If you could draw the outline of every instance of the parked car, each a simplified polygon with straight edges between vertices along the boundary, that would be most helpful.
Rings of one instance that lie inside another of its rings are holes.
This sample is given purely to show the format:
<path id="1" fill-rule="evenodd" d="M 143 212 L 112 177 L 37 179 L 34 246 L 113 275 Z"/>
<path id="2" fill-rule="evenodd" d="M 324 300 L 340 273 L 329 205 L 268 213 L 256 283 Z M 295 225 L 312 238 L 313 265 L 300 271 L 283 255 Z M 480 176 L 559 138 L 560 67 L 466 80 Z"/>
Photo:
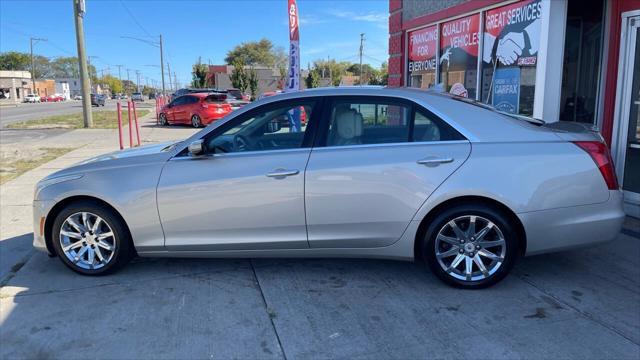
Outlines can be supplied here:
<path id="1" fill-rule="evenodd" d="M 82 100 L 82 96 L 80 95 L 76 95 L 72 98 L 75 100 Z"/>
<path id="2" fill-rule="evenodd" d="M 60 102 L 65 100 L 64 96 L 60 94 L 54 94 L 41 98 L 41 101 L 45 102 Z"/>
<path id="3" fill-rule="evenodd" d="M 242 93 L 239 89 L 231 88 L 227 89 L 226 90 L 226 91 L 229 95 L 237 100 L 248 102 L 250 101 L 250 96 Z"/>
<path id="4" fill-rule="evenodd" d="M 105 96 L 100 94 L 93 94 L 92 92 L 91 97 L 91 105 L 99 107 L 100 106 L 105 106 Z"/>
<path id="5" fill-rule="evenodd" d="M 579 123 L 552 123 L 503 113 L 482 104 L 438 92 L 409 89 L 346 87 L 307 90 L 283 94 L 252 103 L 181 142 L 159 144 L 112 153 L 54 173 L 37 183 L 34 204 L 34 247 L 59 257 L 68 268 L 85 275 L 105 275 L 125 265 L 135 254 L 145 257 L 362 257 L 425 261 L 436 276 L 451 285 L 467 288 L 487 287 L 506 277 L 519 257 L 610 241 L 619 233 L 624 217 L 622 196 L 607 147 L 597 132 Z M 309 118 L 308 125 L 296 131 L 280 128 L 278 119 L 302 106 Z M 173 101 L 192 100 L 197 109 L 209 95 L 187 95 Z"/>
<path id="6" fill-rule="evenodd" d="M 27 103 L 37 103 L 41 102 L 41 100 L 40 96 L 33 94 L 29 94 L 24 97 L 24 102 Z"/>
<path id="7" fill-rule="evenodd" d="M 216 93 L 190 93 L 187 95 L 180 96 L 174 99 L 162 108 L 159 117 L 160 125 L 181 124 L 189 124 L 197 128 L 222 118 L 232 111 L 231 106 L 225 102 L 226 98 L 226 94 Z"/>
<path id="8" fill-rule="evenodd" d="M 142 94 L 138 92 L 134 92 L 136 93 L 132 93 L 131 98 L 132 101 L 139 101 L 144 102 L 144 99 Z"/>

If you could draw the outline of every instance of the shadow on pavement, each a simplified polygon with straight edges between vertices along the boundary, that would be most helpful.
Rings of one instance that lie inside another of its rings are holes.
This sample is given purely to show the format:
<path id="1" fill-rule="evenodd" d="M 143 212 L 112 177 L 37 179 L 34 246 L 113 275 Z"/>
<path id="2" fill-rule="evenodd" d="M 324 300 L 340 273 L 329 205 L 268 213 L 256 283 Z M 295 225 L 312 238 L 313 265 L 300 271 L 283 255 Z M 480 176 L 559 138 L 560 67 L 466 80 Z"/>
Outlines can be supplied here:
<path id="1" fill-rule="evenodd" d="M 2 316 L 0 357 L 44 357 L 73 358 L 90 356 L 100 358 L 284 358 L 420 358 L 430 357 L 511 358 L 637 358 L 640 353 L 640 248 L 638 240 L 621 235 L 615 242 L 591 249 L 522 259 L 512 275 L 494 287 L 478 291 L 453 289 L 442 284 L 420 264 L 377 260 L 327 259 L 138 259 L 114 275 L 101 277 L 84 277 L 71 272 L 58 261 L 38 252 L 1 291 Z"/>

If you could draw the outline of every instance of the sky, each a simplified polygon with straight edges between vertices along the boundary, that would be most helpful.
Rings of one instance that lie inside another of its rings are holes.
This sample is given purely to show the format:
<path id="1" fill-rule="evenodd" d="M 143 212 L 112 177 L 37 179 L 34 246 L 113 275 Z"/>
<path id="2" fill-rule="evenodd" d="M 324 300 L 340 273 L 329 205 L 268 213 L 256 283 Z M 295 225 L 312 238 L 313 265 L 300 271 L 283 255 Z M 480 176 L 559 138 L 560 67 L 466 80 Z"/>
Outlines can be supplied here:
<path id="1" fill-rule="evenodd" d="M 85 31 L 87 53 L 98 70 L 118 76 L 117 64 L 122 64 L 122 78 L 126 79 L 126 68 L 131 69 L 130 76 L 134 80 L 136 70 L 149 79 L 160 81 L 159 49 L 147 43 L 122 37 L 134 37 L 153 42 L 158 40 L 158 35 L 163 34 L 165 60 L 177 74 L 179 84 L 191 82 L 191 68 L 200 56 L 203 63 L 223 64 L 227 52 L 237 44 L 266 38 L 288 50 L 288 31 L 287 0 L 211 0 L 207 1 L 153 0 L 86 0 Z M 358 62 L 360 33 L 365 33 L 363 62 L 377 67 L 388 58 L 388 0 L 327 1 L 323 0 L 297 0 L 300 17 L 300 35 L 301 67 L 306 68 L 308 63 L 329 57 L 338 61 Z M 25 0 L 0 0 L 0 52 L 13 51 L 29 52 L 29 37 L 47 38 L 34 45 L 34 53 L 52 58 L 77 55 L 72 0 L 29 1 Z"/>

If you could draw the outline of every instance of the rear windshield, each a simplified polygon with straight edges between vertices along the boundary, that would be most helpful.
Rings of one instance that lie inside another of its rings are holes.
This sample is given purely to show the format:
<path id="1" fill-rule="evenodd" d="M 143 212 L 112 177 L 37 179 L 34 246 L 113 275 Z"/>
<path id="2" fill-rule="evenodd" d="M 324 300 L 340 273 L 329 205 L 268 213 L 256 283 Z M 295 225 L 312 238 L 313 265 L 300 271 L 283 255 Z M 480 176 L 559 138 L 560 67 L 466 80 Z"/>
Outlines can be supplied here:
<path id="1" fill-rule="evenodd" d="M 225 101 L 227 97 L 226 94 L 218 93 L 220 94 L 216 94 L 208 95 L 204 100 L 205 102 L 210 103 L 220 103 Z"/>
<path id="2" fill-rule="evenodd" d="M 229 91 L 228 89 L 228 94 L 238 100 L 242 100 L 243 97 L 241 92 L 239 90 L 235 89 L 230 89 Z"/>
<path id="3" fill-rule="evenodd" d="M 525 121 L 538 125 L 544 125 L 545 123 L 543 120 L 527 116 L 516 114 L 509 113 L 499 110 L 492 106 L 479 101 L 463 97 L 452 95 L 446 94 L 442 94 L 452 99 L 489 110 L 502 115 L 507 116 L 514 119 Z"/>

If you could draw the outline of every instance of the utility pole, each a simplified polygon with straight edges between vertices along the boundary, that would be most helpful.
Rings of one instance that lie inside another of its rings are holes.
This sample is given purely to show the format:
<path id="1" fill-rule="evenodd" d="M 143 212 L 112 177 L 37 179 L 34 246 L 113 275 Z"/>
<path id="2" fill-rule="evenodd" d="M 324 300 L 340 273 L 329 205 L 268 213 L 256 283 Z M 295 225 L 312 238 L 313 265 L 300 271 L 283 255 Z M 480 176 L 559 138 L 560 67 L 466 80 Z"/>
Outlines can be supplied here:
<path id="1" fill-rule="evenodd" d="M 87 63 L 84 36 L 84 32 L 83 17 L 85 13 L 85 0 L 73 0 L 74 15 L 75 23 L 77 46 L 82 94 L 83 112 L 84 127 L 89 128 L 93 126 L 93 123 L 91 110 L 90 87 Z"/>
<path id="2" fill-rule="evenodd" d="M 31 37 L 30 40 L 30 44 L 31 64 L 31 70 L 32 88 L 32 92 L 34 95 L 36 91 L 35 78 L 35 64 L 33 52 L 33 45 L 35 40 L 36 44 L 39 41 L 48 41 L 45 39 L 39 38 L 35 38 Z"/>
<path id="3" fill-rule="evenodd" d="M 140 92 L 140 71 L 138 70 L 136 70 L 137 82 L 137 92 Z"/>
<path id="4" fill-rule="evenodd" d="M 132 70 L 127 68 L 126 70 L 127 72 L 127 88 L 130 83 L 130 70 Z"/>
<path id="5" fill-rule="evenodd" d="M 362 71 L 363 68 L 362 67 L 363 48 L 364 44 L 364 33 L 361 33 L 360 36 L 361 37 L 360 42 L 359 57 L 360 59 L 359 64 L 360 72 L 359 81 L 359 85 L 362 85 L 363 74 Z"/>
<path id="6" fill-rule="evenodd" d="M 178 89 L 178 82 L 176 73 L 174 70 L 174 82 L 175 90 L 173 91 L 177 91 Z"/>
<path id="7" fill-rule="evenodd" d="M 161 69 L 162 85 L 162 94 L 166 96 L 165 87 L 164 69 L 163 56 L 163 44 L 162 35 L 161 33 L 159 37 L 160 53 L 160 60 L 161 64 L 160 65 Z"/>
<path id="8" fill-rule="evenodd" d="M 169 87 L 173 92 L 173 87 L 171 77 L 170 65 L 168 61 L 167 63 L 169 79 Z M 163 92 L 164 90 L 164 85 L 163 87 Z M 164 79 L 164 75 L 163 76 L 163 81 Z M 164 74 L 164 72 L 162 73 Z"/>
<path id="9" fill-rule="evenodd" d="M 118 68 L 118 78 L 121 84 L 122 84 L 121 71 L 121 67 L 124 65 L 116 65 Z M 123 90 L 124 92 L 124 87 Z"/>

